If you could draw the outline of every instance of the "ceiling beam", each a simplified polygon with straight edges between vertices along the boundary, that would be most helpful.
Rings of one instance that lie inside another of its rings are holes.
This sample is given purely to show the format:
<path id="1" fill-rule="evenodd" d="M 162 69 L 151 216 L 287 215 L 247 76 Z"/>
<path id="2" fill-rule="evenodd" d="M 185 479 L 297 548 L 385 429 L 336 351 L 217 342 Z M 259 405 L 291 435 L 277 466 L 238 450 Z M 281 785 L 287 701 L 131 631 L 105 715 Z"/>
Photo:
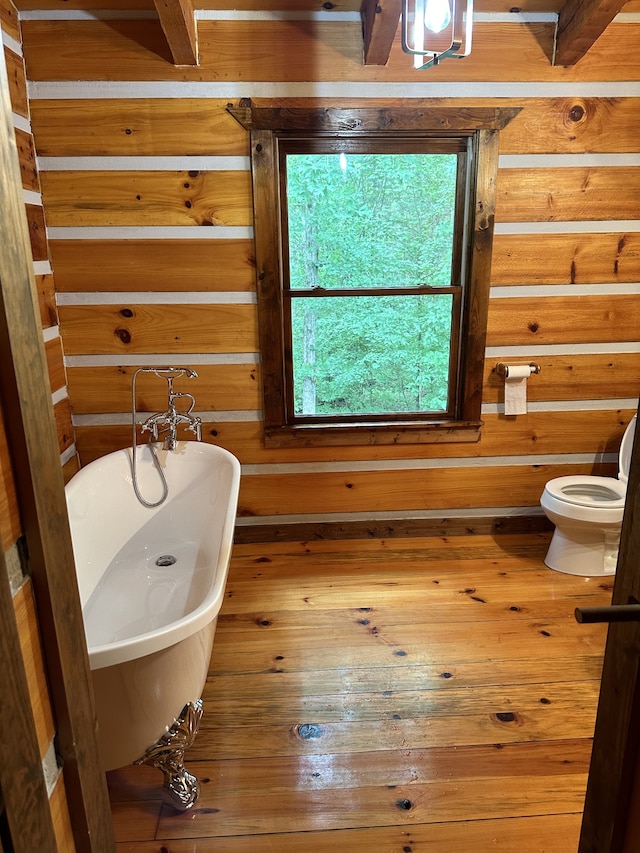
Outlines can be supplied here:
<path id="1" fill-rule="evenodd" d="M 567 0 L 559 15 L 553 64 L 557 66 L 568 66 L 576 64 L 588 51 L 594 43 L 607 27 L 627 0 Z"/>
<path id="2" fill-rule="evenodd" d="M 173 59 L 175 65 L 184 65 L 191 66 L 198 65 L 198 48 L 197 31 L 192 0 L 154 0 L 162 28 L 167 39 Z"/>
<path id="3" fill-rule="evenodd" d="M 388 60 L 400 18 L 402 6 L 401 0 L 363 0 L 361 8 L 361 15 L 363 26 L 364 54 L 364 65 L 385 65 Z"/>

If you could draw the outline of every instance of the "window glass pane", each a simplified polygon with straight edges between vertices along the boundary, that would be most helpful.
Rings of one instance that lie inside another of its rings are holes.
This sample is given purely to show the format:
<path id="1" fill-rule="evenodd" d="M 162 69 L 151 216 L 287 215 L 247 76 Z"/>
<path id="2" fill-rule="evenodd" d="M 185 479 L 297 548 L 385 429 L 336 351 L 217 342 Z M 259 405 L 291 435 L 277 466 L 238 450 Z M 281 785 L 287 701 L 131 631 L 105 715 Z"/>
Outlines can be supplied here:
<path id="1" fill-rule="evenodd" d="M 451 283 L 457 167 L 457 154 L 288 154 L 286 159 L 290 282 L 291 289 L 318 287 L 341 288 L 412 286 L 420 283 L 446 287 Z"/>
<path id="2" fill-rule="evenodd" d="M 449 292 L 444 294 L 335 297 L 303 297 L 291 299 L 293 340 L 294 404 L 296 415 L 328 415 L 444 412 L 447 408 L 452 306 L 453 297 Z"/>

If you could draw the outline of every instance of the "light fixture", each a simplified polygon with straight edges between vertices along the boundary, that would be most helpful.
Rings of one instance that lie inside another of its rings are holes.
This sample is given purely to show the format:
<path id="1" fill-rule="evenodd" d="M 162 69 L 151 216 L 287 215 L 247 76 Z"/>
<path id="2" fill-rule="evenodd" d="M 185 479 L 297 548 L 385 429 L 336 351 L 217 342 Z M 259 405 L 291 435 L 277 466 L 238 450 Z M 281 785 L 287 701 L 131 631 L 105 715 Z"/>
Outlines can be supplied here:
<path id="1" fill-rule="evenodd" d="M 414 56 L 414 68 L 422 69 L 437 65 L 445 58 L 461 58 L 468 55 L 471 49 L 473 14 L 473 0 L 403 0 L 402 19 L 402 45 L 403 51 Z"/>

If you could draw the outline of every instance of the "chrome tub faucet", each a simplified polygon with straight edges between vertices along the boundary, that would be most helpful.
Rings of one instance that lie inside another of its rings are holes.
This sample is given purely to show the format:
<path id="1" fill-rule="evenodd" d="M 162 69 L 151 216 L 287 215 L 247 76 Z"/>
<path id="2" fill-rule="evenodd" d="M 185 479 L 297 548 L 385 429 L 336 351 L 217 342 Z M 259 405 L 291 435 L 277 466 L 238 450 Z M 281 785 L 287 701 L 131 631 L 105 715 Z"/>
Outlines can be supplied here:
<path id="1" fill-rule="evenodd" d="M 134 372 L 131 385 L 132 401 L 132 485 L 137 498 L 146 507 L 153 508 L 163 503 L 168 493 L 167 483 L 158 458 L 155 443 L 162 441 L 164 450 L 174 451 L 178 443 L 177 433 L 179 425 L 194 433 L 197 442 L 202 440 L 202 427 L 200 418 L 191 414 L 195 406 L 195 399 L 191 394 L 173 391 L 173 381 L 179 377 L 196 378 L 198 373 L 188 367 L 141 367 Z M 162 483 L 162 494 L 159 500 L 152 502 L 145 500 L 141 494 L 138 486 L 137 467 L 136 379 L 139 373 L 151 373 L 166 380 L 168 385 L 168 407 L 166 411 L 152 414 L 141 425 L 141 433 L 149 432 L 148 446 Z M 182 399 L 189 401 L 189 407 L 185 410 L 179 411 L 175 402 Z"/>
<path id="2" fill-rule="evenodd" d="M 179 426 L 184 426 L 186 430 L 194 433 L 196 440 L 200 441 L 202 437 L 202 427 L 200 418 L 191 414 L 195 406 L 195 398 L 188 393 L 174 391 L 173 386 L 174 380 L 183 376 L 194 378 L 198 376 L 194 370 L 184 367 L 145 367 L 136 370 L 132 383 L 135 389 L 135 380 L 138 373 L 143 372 L 150 372 L 166 380 L 168 385 L 168 407 L 166 411 L 153 414 L 141 424 L 141 433 L 149 432 L 151 441 L 157 442 L 162 441 L 164 450 L 174 450 L 178 442 L 177 431 Z M 183 399 L 189 401 L 189 407 L 185 410 L 179 411 L 175 402 Z"/>

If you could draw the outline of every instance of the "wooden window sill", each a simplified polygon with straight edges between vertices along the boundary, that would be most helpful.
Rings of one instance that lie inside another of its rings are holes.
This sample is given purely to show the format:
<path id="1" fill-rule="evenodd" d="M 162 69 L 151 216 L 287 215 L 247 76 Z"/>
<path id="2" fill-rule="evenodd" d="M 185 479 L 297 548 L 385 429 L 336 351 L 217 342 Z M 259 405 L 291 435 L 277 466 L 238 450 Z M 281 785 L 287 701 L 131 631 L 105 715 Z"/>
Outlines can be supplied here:
<path id="1" fill-rule="evenodd" d="M 480 440 L 482 421 L 446 421 L 425 423 L 327 424 L 313 424 L 266 428 L 264 432 L 264 442 L 266 447 L 299 447 L 384 445 L 464 442 L 474 443 Z"/>

